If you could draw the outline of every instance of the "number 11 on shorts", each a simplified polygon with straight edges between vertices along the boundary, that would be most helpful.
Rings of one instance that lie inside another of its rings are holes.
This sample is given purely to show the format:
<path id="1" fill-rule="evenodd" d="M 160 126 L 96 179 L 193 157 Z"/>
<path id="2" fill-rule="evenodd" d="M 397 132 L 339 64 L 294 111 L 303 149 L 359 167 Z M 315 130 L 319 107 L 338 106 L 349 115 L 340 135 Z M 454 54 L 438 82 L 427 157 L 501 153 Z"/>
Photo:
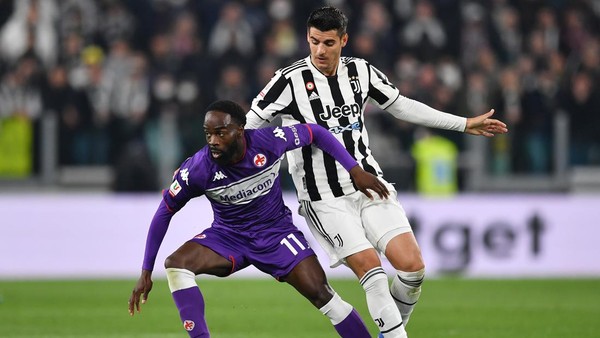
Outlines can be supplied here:
<path id="1" fill-rule="evenodd" d="M 295 257 L 298 253 L 298 249 L 297 251 L 292 244 L 288 239 L 291 239 L 301 251 L 306 249 L 304 245 L 298 240 L 294 234 L 289 234 L 288 236 L 280 241 L 280 244 L 285 245 L 293 254 Z"/>

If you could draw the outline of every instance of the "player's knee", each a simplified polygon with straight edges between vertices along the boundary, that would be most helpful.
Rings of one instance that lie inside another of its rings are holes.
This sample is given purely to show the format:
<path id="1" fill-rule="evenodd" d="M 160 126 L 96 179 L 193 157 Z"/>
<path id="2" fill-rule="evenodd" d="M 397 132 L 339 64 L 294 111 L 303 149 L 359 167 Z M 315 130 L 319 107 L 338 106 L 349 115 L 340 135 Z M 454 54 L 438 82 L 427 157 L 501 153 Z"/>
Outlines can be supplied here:
<path id="1" fill-rule="evenodd" d="M 417 247 L 413 250 L 410 250 L 402 252 L 398 251 L 387 252 L 387 257 L 395 269 L 405 271 L 417 271 L 425 269 L 425 264 L 420 251 Z"/>
<path id="2" fill-rule="evenodd" d="M 164 266 L 165 268 L 169 268 L 188 269 L 185 265 L 185 261 L 181 255 L 176 254 L 178 253 L 174 253 L 170 255 L 165 259 Z"/>
<path id="3" fill-rule="evenodd" d="M 314 306 L 318 308 L 321 308 L 327 304 L 333 297 L 334 293 L 328 285 L 324 284 L 313 290 L 313 291 L 309 297 L 309 299 Z"/>
<path id="4" fill-rule="evenodd" d="M 409 261 L 404 268 L 403 271 L 413 272 L 420 271 L 424 271 L 425 267 L 424 262 L 422 259 L 414 259 L 410 261 Z"/>
<path id="5" fill-rule="evenodd" d="M 381 266 L 381 262 L 377 253 L 374 249 L 369 249 L 354 254 L 345 258 L 348 265 L 359 278 L 360 278 L 367 272 L 377 267 Z"/>

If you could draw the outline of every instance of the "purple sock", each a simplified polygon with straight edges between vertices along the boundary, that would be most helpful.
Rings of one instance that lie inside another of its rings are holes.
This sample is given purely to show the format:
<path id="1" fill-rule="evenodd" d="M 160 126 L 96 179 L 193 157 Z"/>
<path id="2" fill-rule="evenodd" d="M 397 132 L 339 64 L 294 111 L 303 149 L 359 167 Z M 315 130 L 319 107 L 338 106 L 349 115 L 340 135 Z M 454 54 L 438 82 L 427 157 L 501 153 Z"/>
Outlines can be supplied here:
<path id="1" fill-rule="evenodd" d="M 342 321 L 335 326 L 336 331 L 338 332 L 341 337 L 348 338 L 371 338 L 370 334 L 362 319 L 358 313 L 354 308 L 351 313 Z"/>
<path id="2" fill-rule="evenodd" d="M 210 337 L 209 331 L 204 316 L 205 305 L 203 297 L 198 286 L 186 289 L 178 290 L 172 293 L 172 296 L 179 311 L 184 328 L 192 338 L 206 338 Z"/>

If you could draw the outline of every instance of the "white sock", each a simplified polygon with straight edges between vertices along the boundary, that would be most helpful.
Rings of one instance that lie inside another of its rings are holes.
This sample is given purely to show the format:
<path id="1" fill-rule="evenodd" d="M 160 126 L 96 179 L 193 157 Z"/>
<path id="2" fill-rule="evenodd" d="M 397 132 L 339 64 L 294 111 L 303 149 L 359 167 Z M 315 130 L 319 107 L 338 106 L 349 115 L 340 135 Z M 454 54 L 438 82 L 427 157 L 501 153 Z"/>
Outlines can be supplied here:
<path id="1" fill-rule="evenodd" d="M 341 298 L 336 292 L 332 299 L 325 305 L 318 310 L 328 317 L 333 325 L 337 325 L 341 322 L 352 312 L 353 308 L 350 304 L 341 299 Z"/>
<path id="2" fill-rule="evenodd" d="M 405 327 L 409 320 L 411 314 L 421 294 L 421 287 L 424 277 L 424 269 L 413 272 L 409 272 L 397 271 L 397 276 L 394 278 L 390 288 L 391 294 L 402 316 Z"/>
<path id="3" fill-rule="evenodd" d="M 172 293 L 176 291 L 193 287 L 197 287 L 195 280 L 195 276 L 193 272 L 186 269 L 174 268 L 167 268 L 166 273 L 168 281 L 169 288 Z"/>
<path id="4" fill-rule="evenodd" d="M 390 293 L 387 276 L 383 268 L 379 267 L 370 270 L 359 280 L 366 293 L 366 298 L 369 311 L 375 323 L 385 338 L 406 338 L 407 336 L 402 321 L 401 315 Z"/>

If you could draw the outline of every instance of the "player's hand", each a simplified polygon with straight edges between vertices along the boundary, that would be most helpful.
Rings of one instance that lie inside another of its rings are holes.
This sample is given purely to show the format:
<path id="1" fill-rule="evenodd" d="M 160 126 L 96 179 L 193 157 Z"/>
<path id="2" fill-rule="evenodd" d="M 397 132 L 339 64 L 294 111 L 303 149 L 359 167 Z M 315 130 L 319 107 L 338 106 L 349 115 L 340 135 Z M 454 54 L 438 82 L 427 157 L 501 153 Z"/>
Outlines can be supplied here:
<path id="1" fill-rule="evenodd" d="M 484 114 L 471 118 L 467 118 L 467 122 L 465 132 L 466 133 L 474 135 L 482 135 L 488 137 L 492 137 L 496 134 L 503 134 L 508 132 L 506 124 L 501 121 L 494 119 L 489 118 L 494 114 L 494 109 L 491 109 L 490 111 Z"/>
<path id="2" fill-rule="evenodd" d="M 385 185 L 378 178 L 372 174 L 367 172 L 358 165 L 353 167 L 349 172 L 359 190 L 372 200 L 373 200 L 373 196 L 369 190 L 371 190 L 378 194 L 381 199 L 387 199 L 389 195 L 389 191 Z"/>
<path id="3" fill-rule="evenodd" d="M 152 288 L 153 284 L 151 277 L 151 271 L 146 270 L 142 270 L 142 273 L 129 299 L 128 304 L 129 313 L 132 317 L 136 311 L 140 314 L 140 299 L 143 305 L 145 304 L 148 298 L 148 294 L 149 294 Z"/>

